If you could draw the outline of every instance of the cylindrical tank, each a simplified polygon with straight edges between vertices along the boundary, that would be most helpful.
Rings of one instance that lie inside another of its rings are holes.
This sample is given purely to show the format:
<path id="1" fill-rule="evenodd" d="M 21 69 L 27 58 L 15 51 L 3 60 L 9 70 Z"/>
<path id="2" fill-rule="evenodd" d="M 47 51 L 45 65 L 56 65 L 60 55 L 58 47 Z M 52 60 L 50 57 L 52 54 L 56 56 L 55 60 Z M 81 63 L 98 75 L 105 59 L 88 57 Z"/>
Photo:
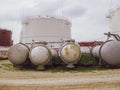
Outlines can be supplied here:
<path id="1" fill-rule="evenodd" d="M 118 34 L 120 37 L 120 23 L 119 25 L 120 21 L 120 7 L 111 11 L 110 12 L 108 17 L 110 21 L 110 32 L 114 34 Z"/>
<path id="2" fill-rule="evenodd" d="M 120 63 L 120 41 L 109 41 L 105 43 L 101 46 L 100 51 L 100 55 L 101 59 L 102 59 L 107 63 L 111 65 L 119 65 Z"/>
<path id="3" fill-rule="evenodd" d="M 47 16 L 48 17 L 30 17 L 23 20 L 23 27 L 22 29 L 20 41 L 23 43 L 28 43 L 32 42 L 33 39 L 36 42 L 43 41 L 43 40 L 47 42 L 57 42 L 61 40 L 66 40 L 71 39 L 71 25 L 70 21 L 62 18 L 51 17 Z"/>
<path id="4" fill-rule="evenodd" d="M 99 45 L 92 47 L 92 49 L 90 51 L 91 55 L 97 58 L 99 58 L 99 53 L 100 45 Z"/>
<path id="5" fill-rule="evenodd" d="M 29 49 L 25 44 L 19 43 L 17 44 L 16 44 L 10 47 L 10 49 L 8 51 L 8 59 L 15 65 L 20 65 L 24 64 L 27 60 L 29 52 Z"/>
<path id="6" fill-rule="evenodd" d="M 54 48 L 49 48 L 50 51 L 52 55 L 52 57 L 57 57 L 58 53 L 57 52 Z"/>
<path id="7" fill-rule="evenodd" d="M 67 64 L 68 64 L 67 66 L 68 68 L 72 68 L 75 66 L 72 64 L 75 64 L 80 60 L 81 54 L 80 46 L 76 43 L 72 42 L 68 42 L 64 43 L 60 48 L 59 53 L 60 58 Z"/>
<path id="8" fill-rule="evenodd" d="M 40 45 L 33 47 L 30 51 L 29 56 L 31 61 L 34 65 L 39 66 L 36 68 L 40 70 L 45 69 L 44 66 L 45 65 L 51 60 L 51 53 L 49 49 L 44 45 Z"/>
<path id="9" fill-rule="evenodd" d="M 0 29 L 0 46 L 11 46 L 13 44 L 12 37 L 12 32 L 8 30 L 4 29 Z"/>
<path id="10" fill-rule="evenodd" d="M 54 48 L 49 48 L 50 51 L 52 56 L 50 62 L 46 65 L 52 65 L 55 60 L 57 59 L 58 53 Z"/>
<path id="11" fill-rule="evenodd" d="M 96 49 L 93 48 L 91 52 L 92 52 L 92 55 L 100 58 L 100 60 L 101 60 L 108 64 L 109 65 L 114 65 L 112 66 L 116 65 L 120 65 L 120 41 L 114 41 L 110 40 L 105 42 L 98 48 L 96 46 Z"/>

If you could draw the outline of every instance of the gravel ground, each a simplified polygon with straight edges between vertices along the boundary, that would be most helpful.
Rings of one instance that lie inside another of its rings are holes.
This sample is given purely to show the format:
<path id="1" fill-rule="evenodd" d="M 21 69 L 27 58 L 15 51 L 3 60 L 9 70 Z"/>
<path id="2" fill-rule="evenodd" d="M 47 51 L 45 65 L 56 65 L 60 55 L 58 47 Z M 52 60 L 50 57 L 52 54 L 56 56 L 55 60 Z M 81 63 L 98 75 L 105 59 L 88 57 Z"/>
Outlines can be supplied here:
<path id="1" fill-rule="evenodd" d="M 115 69 L 103 70 L 99 71 L 95 70 L 94 72 L 55 72 L 37 71 L 15 70 L 11 71 L 7 69 L 7 70 L 2 67 L 1 69 L 0 67 L 0 90 L 120 90 L 120 69 Z"/>

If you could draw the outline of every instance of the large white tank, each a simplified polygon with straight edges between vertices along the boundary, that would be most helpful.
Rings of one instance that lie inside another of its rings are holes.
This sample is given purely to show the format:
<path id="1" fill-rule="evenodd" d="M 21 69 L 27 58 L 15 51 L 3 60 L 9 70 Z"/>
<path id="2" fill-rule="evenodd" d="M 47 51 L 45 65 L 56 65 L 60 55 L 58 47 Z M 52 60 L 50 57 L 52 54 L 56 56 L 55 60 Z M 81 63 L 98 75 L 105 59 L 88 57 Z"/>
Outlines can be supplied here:
<path id="1" fill-rule="evenodd" d="M 23 26 L 21 34 L 21 39 L 19 40 L 23 43 L 31 43 L 33 39 L 36 42 L 44 41 L 49 42 L 57 42 L 61 40 L 70 40 L 71 38 L 71 23 L 67 20 L 61 18 L 49 17 L 39 17 L 35 18 L 26 18 L 23 22 Z"/>
<path id="2" fill-rule="evenodd" d="M 110 21 L 110 32 L 114 34 L 118 34 L 120 37 L 120 8 L 116 8 L 118 9 L 113 10 L 110 12 L 108 17 Z"/>

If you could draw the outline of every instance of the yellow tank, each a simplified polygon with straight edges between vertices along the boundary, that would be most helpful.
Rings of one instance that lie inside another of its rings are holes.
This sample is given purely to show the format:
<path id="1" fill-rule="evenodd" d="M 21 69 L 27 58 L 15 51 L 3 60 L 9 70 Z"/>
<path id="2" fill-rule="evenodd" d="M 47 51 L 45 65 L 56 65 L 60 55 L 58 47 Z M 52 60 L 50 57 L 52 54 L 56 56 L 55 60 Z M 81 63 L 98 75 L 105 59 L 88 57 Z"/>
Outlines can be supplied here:
<path id="1" fill-rule="evenodd" d="M 67 64 L 69 65 L 66 67 L 70 68 L 73 68 L 75 66 L 72 64 L 75 64 L 80 60 L 81 54 L 80 46 L 76 43 L 72 42 L 68 42 L 64 43 L 60 48 L 59 53 L 60 58 Z"/>

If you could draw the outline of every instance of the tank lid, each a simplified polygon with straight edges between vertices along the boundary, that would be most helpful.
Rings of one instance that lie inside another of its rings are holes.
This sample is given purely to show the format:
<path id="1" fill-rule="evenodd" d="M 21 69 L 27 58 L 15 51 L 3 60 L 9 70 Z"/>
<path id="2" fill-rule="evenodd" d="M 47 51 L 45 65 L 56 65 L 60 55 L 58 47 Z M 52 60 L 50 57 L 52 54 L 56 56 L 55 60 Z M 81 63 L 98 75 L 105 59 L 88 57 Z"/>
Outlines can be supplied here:
<path id="1" fill-rule="evenodd" d="M 56 16 L 28 16 L 30 17 L 25 17 L 22 21 L 23 24 L 27 23 L 29 20 L 33 20 L 44 19 L 52 19 L 61 20 L 66 22 L 68 22 L 66 23 L 71 25 L 71 23 L 66 17 Z"/>

